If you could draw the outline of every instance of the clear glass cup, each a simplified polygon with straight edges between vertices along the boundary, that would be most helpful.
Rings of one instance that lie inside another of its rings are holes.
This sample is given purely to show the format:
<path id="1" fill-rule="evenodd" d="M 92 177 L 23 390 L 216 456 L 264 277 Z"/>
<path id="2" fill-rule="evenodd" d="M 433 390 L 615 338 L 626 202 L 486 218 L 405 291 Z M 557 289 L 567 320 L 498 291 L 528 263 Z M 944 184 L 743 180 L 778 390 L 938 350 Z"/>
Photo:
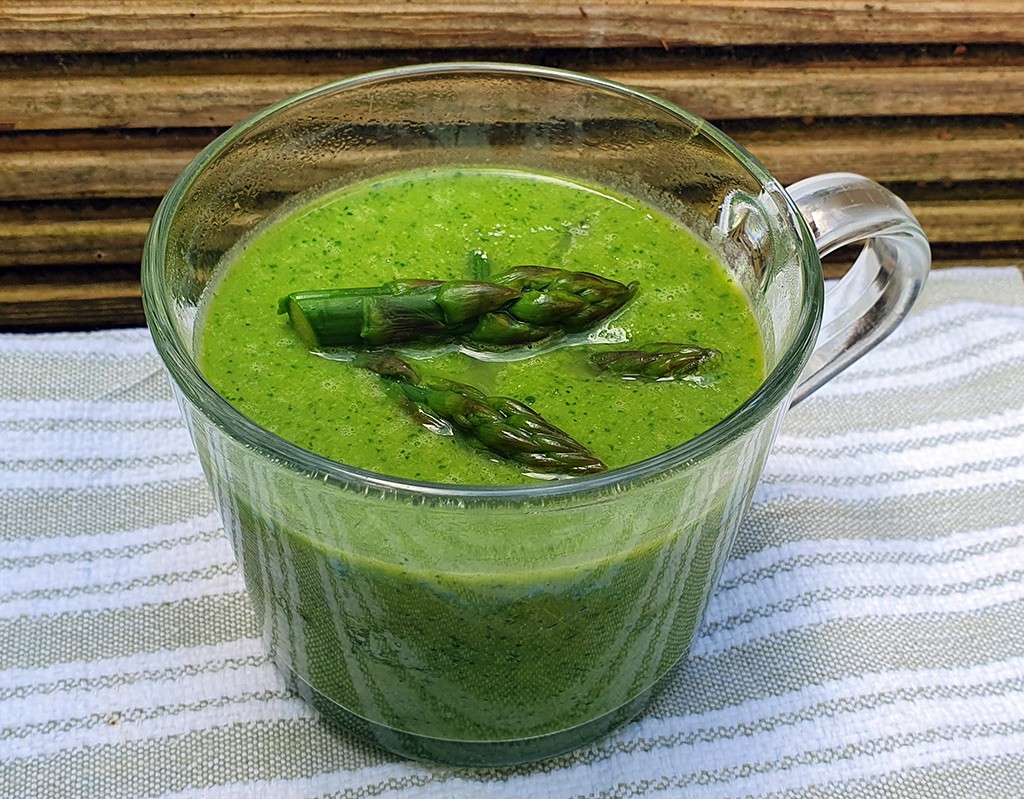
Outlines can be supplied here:
<path id="1" fill-rule="evenodd" d="M 143 259 L 143 298 L 154 341 L 169 373 L 275 661 L 301 695 L 356 734 L 409 757 L 464 764 L 506 764 L 546 758 L 590 742 L 640 712 L 660 681 L 689 648 L 785 411 L 877 342 L 905 316 L 930 268 L 929 246 L 908 208 L 886 189 L 858 175 L 824 175 L 785 189 L 746 151 L 708 123 L 658 98 L 592 77 L 539 67 L 466 63 L 428 65 L 373 73 L 323 86 L 277 104 L 229 130 L 201 153 L 172 187 L 155 216 Z M 756 392 L 722 423 L 656 457 L 595 476 L 523 486 L 459 486 L 403 480 L 324 459 L 261 428 L 216 394 L 195 365 L 198 305 L 222 255 L 263 219 L 325 187 L 414 168 L 454 164 L 503 166 L 553 173 L 615 188 L 654 204 L 709 242 L 748 293 L 763 337 L 768 375 Z M 819 255 L 860 239 L 865 245 L 851 272 L 826 296 Z"/>

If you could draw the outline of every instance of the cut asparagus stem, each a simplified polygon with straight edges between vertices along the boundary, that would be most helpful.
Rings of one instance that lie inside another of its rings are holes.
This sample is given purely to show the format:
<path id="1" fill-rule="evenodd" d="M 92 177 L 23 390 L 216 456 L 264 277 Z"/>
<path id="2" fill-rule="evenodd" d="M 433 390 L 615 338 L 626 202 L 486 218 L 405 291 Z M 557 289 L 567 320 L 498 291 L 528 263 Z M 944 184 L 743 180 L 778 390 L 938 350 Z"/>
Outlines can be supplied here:
<path id="1" fill-rule="evenodd" d="M 522 466 L 528 471 L 578 476 L 604 471 L 608 468 L 581 444 L 566 433 L 548 422 L 528 406 L 510 398 L 488 396 L 472 386 L 444 379 L 435 379 L 425 383 L 410 364 L 391 353 L 377 352 L 357 355 L 353 362 L 398 385 L 409 402 L 414 418 L 433 432 L 457 431 L 467 437 L 469 443 Z"/>
<path id="2" fill-rule="evenodd" d="M 405 342 L 430 341 L 463 341 L 486 345 L 505 346 L 536 342 L 555 335 L 587 330 L 619 309 L 636 293 L 638 283 L 627 285 L 589 273 L 534 266 L 521 266 L 490 281 L 453 281 L 411 280 L 395 281 L 376 287 L 345 288 L 295 292 L 281 299 L 278 313 L 288 313 L 291 324 L 311 349 L 370 348 Z"/>
<path id="3" fill-rule="evenodd" d="M 690 345 L 667 343 L 658 343 L 641 346 L 631 350 L 612 350 L 599 352 L 590 356 L 590 362 L 596 368 L 626 379 L 654 381 L 668 381 L 706 371 L 721 362 L 722 353 L 715 349 Z"/>

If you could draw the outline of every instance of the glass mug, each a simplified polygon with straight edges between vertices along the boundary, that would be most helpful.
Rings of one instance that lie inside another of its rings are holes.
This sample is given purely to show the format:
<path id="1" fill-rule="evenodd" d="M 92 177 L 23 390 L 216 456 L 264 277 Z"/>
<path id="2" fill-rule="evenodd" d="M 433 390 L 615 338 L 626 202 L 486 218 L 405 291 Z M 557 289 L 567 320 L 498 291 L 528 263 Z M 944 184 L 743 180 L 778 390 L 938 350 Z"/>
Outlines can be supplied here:
<path id="1" fill-rule="evenodd" d="M 661 679 L 689 649 L 785 411 L 878 342 L 909 310 L 931 266 L 928 243 L 903 201 L 863 176 L 823 174 L 785 189 L 746 151 L 708 123 L 656 97 L 593 77 L 531 66 L 465 63 L 428 65 L 370 73 L 312 90 L 262 111 L 219 137 L 179 177 L 156 213 L 145 248 L 142 278 L 146 317 L 204 467 L 273 659 L 299 693 L 354 733 L 407 757 L 470 765 L 510 764 L 546 758 L 593 741 L 641 711 Z M 462 486 L 410 481 L 347 466 L 304 450 L 263 429 L 237 411 L 205 381 L 194 360 L 200 303 L 221 256 L 261 221 L 326 188 L 407 169 L 453 164 L 484 165 L 550 173 L 619 189 L 656 205 L 710 244 L 749 296 L 763 340 L 767 376 L 754 394 L 718 425 L 656 457 L 598 475 L 522 486 Z M 826 296 L 819 255 L 861 239 L 866 242 L 852 270 Z"/>

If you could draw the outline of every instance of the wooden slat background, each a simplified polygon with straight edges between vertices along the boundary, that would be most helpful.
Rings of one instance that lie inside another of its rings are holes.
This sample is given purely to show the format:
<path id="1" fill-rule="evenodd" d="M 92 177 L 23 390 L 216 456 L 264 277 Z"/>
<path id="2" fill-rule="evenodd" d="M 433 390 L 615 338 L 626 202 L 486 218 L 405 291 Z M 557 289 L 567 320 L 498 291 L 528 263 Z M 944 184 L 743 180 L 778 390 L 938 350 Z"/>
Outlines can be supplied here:
<path id="1" fill-rule="evenodd" d="M 158 199 L 189 160 L 219 132 L 273 101 L 329 80 L 394 65 L 455 59 L 517 61 L 585 71 L 649 90 L 713 121 L 756 154 L 784 183 L 832 169 L 857 171 L 884 182 L 908 200 L 933 242 L 937 264 L 1024 264 L 1024 0 L 848 2 L 844 0 L 740 0 L 712 2 L 617 0 L 576 3 L 492 1 L 345 3 L 152 0 L 133 4 L 117 0 L 4 0 L 0 7 L 0 330 L 73 329 L 143 323 L 137 278 L 142 244 Z"/>

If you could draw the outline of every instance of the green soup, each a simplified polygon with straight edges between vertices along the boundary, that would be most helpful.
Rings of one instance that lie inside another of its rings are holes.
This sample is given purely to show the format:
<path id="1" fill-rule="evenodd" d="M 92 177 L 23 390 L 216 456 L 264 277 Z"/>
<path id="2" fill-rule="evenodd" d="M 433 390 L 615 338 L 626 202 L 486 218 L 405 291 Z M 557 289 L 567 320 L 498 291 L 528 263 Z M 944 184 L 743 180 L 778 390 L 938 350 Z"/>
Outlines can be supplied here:
<path id="1" fill-rule="evenodd" d="M 488 458 L 422 428 L 386 391 L 386 385 L 373 374 L 310 353 L 277 310 L 278 299 L 292 291 L 328 287 L 373 286 L 401 278 L 462 279 L 472 278 L 470 253 L 482 253 L 494 274 L 526 263 L 597 273 L 625 283 L 640 281 L 639 292 L 623 311 L 574 346 L 544 347 L 526 359 L 487 361 L 456 352 L 416 361 L 419 371 L 473 384 L 487 393 L 519 399 L 584 444 L 612 469 L 664 452 L 720 421 L 753 392 L 762 378 L 762 348 L 747 300 L 706 245 L 653 209 L 621 196 L 560 180 L 504 171 L 419 172 L 351 187 L 295 211 L 251 240 L 224 270 L 210 298 L 202 328 L 200 360 L 203 371 L 220 393 L 262 426 L 310 450 L 347 464 L 410 479 L 467 484 L 502 484 L 533 481 L 508 464 Z M 585 366 L 589 342 L 675 342 L 718 347 L 723 353 L 723 367 L 707 379 L 656 383 L 631 382 L 594 373 Z"/>
<path id="2" fill-rule="evenodd" d="M 405 352 L 420 372 L 470 383 L 489 394 L 517 398 L 583 443 L 612 469 L 660 454 L 726 418 L 763 379 L 763 350 L 748 300 L 706 244 L 655 209 L 619 193 L 550 176 L 481 168 L 405 173 L 340 189 L 299 207 L 250 236 L 222 265 L 206 298 L 198 341 L 201 369 L 214 387 L 252 420 L 296 444 L 342 463 L 402 478 L 469 485 L 503 485 L 536 482 L 513 465 L 418 425 L 379 377 L 347 362 L 310 353 L 277 309 L 279 298 L 295 290 L 374 285 L 401 278 L 478 279 L 482 261 L 493 275 L 524 263 L 591 272 L 626 283 L 639 280 L 640 290 L 627 307 L 588 333 L 494 357 L 477 357 L 452 347 Z M 474 763 L 468 752 L 418 745 L 425 741 L 492 743 L 560 736 L 558 743 L 517 754 L 480 756 L 481 762 L 504 762 L 552 753 L 639 709 L 638 699 L 686 652 L 713 578 L 720 525 L 736 509 L 702 507 L 694 524 L 680 521 L 680 501 L 653 494 L 631 510 L 603 513 L 601 502 L 580 515 L 451 513 L 451 531 L 418 531 L 415 511 L 378 525 L 369 498 L 343 518 L 297 503 L 267 512 L 241 490 L 221 500 L 249 589 L 279 661 L 316 698 L 400 752 Z M 586 368 L 586 354 L 600 347 L 667 341 L 712 346 L 723 352 L 722 365 L 710 375 L 668 382 L 627 381 Z M 607 554 L 577 558 L 588 549 Z"/>

